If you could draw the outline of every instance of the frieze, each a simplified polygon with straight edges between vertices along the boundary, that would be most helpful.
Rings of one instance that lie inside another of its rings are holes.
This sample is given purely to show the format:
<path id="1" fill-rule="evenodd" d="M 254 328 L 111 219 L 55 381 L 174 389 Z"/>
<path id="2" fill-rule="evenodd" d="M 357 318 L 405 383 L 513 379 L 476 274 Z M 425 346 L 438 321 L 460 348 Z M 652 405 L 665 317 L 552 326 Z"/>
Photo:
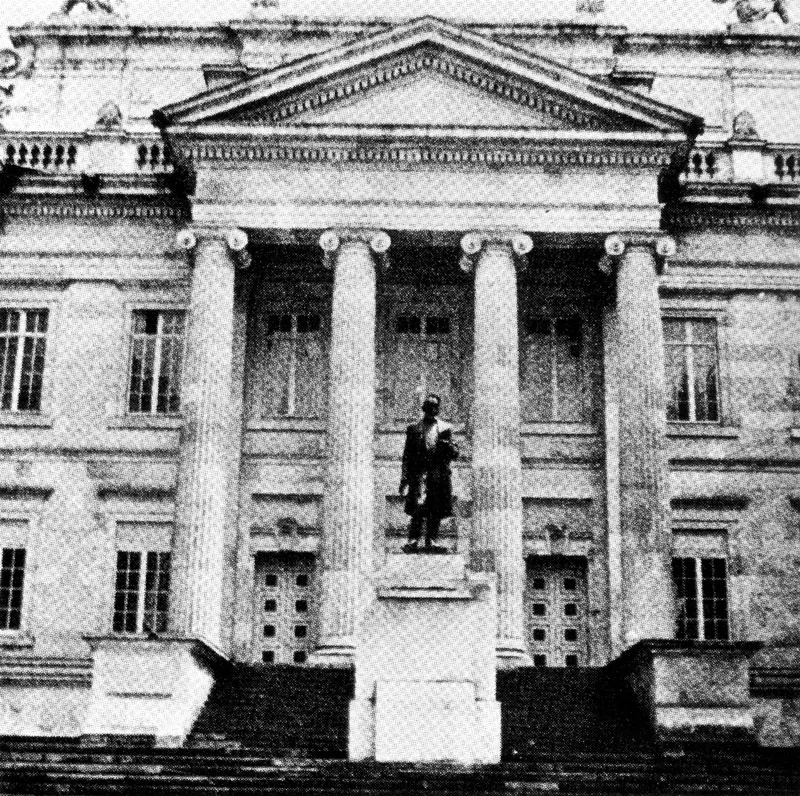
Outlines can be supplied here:
<path id="1" fill-rule="evenodd" d="M 324 107 L 339 100 L 348 100 L 398 79 L 424 71 L 431 71 L 452 78 L 502 99 L 536 111 L 557 120 L 561 125 L 594 130 L 607 126 L 608 122 L 595 115 L 576 109 L 568 99 L 563 99 L 537 91 L 519 81 L 504 80 L 484 69 L 480 69 L 459 60 L 444 57 L 429 51 L 416 54 L 393 62 L 368 74 L 360 74 L 348 80 L 293 99 L 278 106 L 236 116 L 238 121 L 251 124 L 286 122 L 296 115 Z"/>
<path id="2" fill-rule="evenodd" d="M 196 161 L 261 161 L 399 163 L 473 164 L 525 166 L 623 166 L 648 167 L 669 165 L 670 157 L 664 153 L 641 153 L 619 150 L 596 152 L 522 150 L 510 147 L 505 149 L 432 147 L 426 146 L 359 146 L 337 145 L 272 146 L 211 143 L 181 148 L 183 156 Z"/>
<path id="3" fill-rule="evenodd" d="M 167 205 L 107 204 L 92 204 L 65 200 L 37 201 L 16 200 L 8 201 L 2 206 L 5 217 L 37 218 L 118 218 L 159 219 L 180 221 L 189 217 L 186 208 Z"/>
<path id="4" fill-rule="evenodd" d="M 664 215 L 664 225 L 667 230 L 699 230 L 712 228 L 739 229 L 757 228 L 795 230 L 800 229 L 800 211 L 781 211 L 769 208 L 759 211 L 721 212 L 717 210 L 688 211 L 682 210 L 667 211 Z"/>

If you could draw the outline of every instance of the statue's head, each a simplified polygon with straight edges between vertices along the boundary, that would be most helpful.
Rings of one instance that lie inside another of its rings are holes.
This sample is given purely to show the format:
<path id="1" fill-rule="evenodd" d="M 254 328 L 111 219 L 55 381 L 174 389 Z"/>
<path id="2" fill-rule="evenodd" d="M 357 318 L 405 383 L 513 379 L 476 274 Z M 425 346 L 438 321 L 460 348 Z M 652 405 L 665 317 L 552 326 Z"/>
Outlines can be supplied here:
<path id="1" fill-rule="evenodd" d="M 441 401 L 439 395 L 431 393 L 426 396 L 422 406 L 422 410 L 425 415 L 431 417 L 436 417 L 439 413 Z"/>

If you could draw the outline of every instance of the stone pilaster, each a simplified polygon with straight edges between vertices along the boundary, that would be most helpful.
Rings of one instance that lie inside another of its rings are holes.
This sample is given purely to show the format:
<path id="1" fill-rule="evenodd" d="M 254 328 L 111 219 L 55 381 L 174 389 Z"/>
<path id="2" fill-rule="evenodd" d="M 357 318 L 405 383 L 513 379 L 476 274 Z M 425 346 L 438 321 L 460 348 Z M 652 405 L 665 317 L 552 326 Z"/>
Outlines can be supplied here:
<path id="1" fill-rule="evenodd" d="M 375 365 L 376 255 L 385 255 L 390 243 L 387 233 L 350 231 L 339 233 L 328 231 L 319 239 L 328 264 L 335 269 L 332 306 L 328 422 L 328 456 L 325 482 L 321 574 L 320 632 L 318 647 L 311 660 L 318 665 L 343 666 L 353 662 L 361 615 L 371 591 L 374 525 L 374 442 L 376 369 Z"/>
<path id="2" fill-rule="evenodd" d="M 231 440 L 234 433 L 231 408 L 235 262 L 241 258 L 243 232 L 236 230 L 226 235 L 218 231 L 191 232 L 187 230 L 178 234 L 178 246 L 195 254 L 188 317 L 187 350 L 182 383 L 182 412 L 184 420 L 180 448 L 176 504 L 176 526 L 172 570 L 171 632 L 184 637 L 200 639 L 216 647 L 221 644 L 221 619 L 224 560 L 223 554 L 231 475 Z"/>
<path id="3" fill-rule="evenodd" d="M 522 540 L 522 473 L 520 447 L 520 418 L 517 271 L 516 257 L 525 256 L 533 246 L 527 235 L 497 236 L 470 233 L 462 239 L 463 265 L 473 263 L 475 292 L 474 321 L 473 499 L 472 567 L 496 573 L 498 609 L 497 654 L 501 664 L 518 665 L 528 661 L 523 628 L 523 596 L 525 569 Z"/>
<path id="4" fill-rule="evenodd" d="M 616 266 L 616 298 L 615 339 L 617 347 L 616 377 L 617 397 L 614 447 L 618 452 L 618 496 L 610 496 L 618 503 L 620 544 L 619 549 L 622 606 L 617 607 L 621 619 L 622 643 L 627 647 L 642 639 L 672 638 L 674 631 L 674 612 L 670 565 L 671 531 L 669 524 L 669 475 L 666 451 L 666 429 L 664 348 L 657 275 L 658 259 L 674 253 L 674 242 L 668 238 L 611 235 L 606 241 L 607 258 Z"/>

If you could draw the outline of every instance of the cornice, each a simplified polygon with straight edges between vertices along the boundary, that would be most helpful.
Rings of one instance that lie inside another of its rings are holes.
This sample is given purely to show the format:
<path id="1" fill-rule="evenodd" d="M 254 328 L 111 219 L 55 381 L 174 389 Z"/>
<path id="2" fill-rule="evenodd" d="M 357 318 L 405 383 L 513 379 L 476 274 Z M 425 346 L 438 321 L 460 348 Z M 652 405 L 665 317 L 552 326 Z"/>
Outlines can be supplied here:
<path id="1" fill-rule="evenodd" d="M 449 141 L 421 142 L 410 133 L 405 141 L 359 140 L 342 136 L 327 142 L 309 134 L 307 141 L 292 141 L 288 134 L 285 142 L 248 139 L 243 136 L 214 140 L 210 137 L 193 142 L 179 142 L 183 157 L 199 162 L 302 162 L 436 164 L 532 167 L 621 166 L 653 169 L 668 165 L 672 148 L 661 142 L 632 142 L 627 146 L 610 142 L 604 145 L 600 140 L 582 146 L 573 140 L 542 142 L 536 147 L 532 141 L 519 144 L 508 143 L 508 130 L 504 132 L 505 141 L 479 138 Z"/>
<path id="2" fill-rule="evenodd" d="M 786 231 L 800 231 L 800 206 L 795 208 L 777 208 L 773 206 L 746 206 L 724 207 L 709 205 L 695 205 L 693 206 L 679 206 L 665 209 L 662 217 L 664 229 L 668 231 L 682 231 L 705 230 L 715 228 L 728 230 L 745 229 L 778 229 Z"/>
<path id="3" fill-rule="evenodd" d="M 42 195 L 36 196 L 14 196 L 5 199 L 1 206 L 3 215 L 8 218 L 45 218 L 92 219 L 138 219 L 171 221 L 178 223 L 188 219 L 189 213 L 186 208 L 173 204 L 138 201 L 134 198 L 118 198 L 99 201 L 91 201 L 77 196 Z"/>

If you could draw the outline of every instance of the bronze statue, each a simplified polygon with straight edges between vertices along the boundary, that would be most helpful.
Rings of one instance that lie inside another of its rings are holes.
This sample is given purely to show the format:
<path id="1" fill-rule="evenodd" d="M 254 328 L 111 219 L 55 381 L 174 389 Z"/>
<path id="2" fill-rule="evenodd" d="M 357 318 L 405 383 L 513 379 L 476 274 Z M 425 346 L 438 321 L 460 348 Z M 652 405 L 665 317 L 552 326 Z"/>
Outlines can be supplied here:
<path id="1" fill-rule="evenodd" d="M 452 440 L 452 429 L 449 423 L 437 419 L 440 408 L 439 395 L 429 394 L 422 404 L 423 419 L 408 426 L 402 462 L 402 473 L 399 491 L 401 495 L 405 495 L 405 512 L 411 517 L 408 530 L 408 541 L 403 550 L 409 553 L 421 552 L 444 553 L 445 549 L 435 545 L 441 520 L 452 515 L 452 485 L 450 462 L 459 456 L 458 448 Z M 423 523 L 425 527 L 424 548 L 420 549 L 419 545 Z"/>

